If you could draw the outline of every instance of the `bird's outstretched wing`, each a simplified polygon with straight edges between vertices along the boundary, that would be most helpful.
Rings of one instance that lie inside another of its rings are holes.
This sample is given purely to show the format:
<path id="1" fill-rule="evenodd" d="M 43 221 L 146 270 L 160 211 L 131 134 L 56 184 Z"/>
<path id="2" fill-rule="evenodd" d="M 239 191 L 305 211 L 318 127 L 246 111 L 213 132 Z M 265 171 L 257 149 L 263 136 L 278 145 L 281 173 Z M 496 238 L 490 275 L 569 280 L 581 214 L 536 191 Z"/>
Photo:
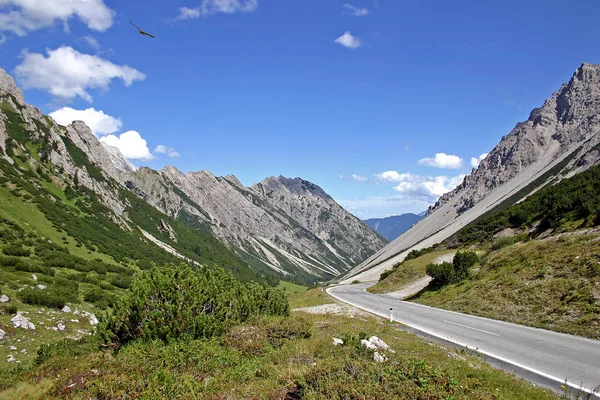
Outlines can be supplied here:
<path id="1" fill-rule="evenodd" d="M 148 36 L 152 38 L 155 38 L 155 36 L 144 31 L 140 31 L 141 34 L 144 35 Z"/>
<path id="2" fill-rule="evenodd" d="M 140 31 L 141 31 L 141 29 L 131 21 L 129 22 Z"/>

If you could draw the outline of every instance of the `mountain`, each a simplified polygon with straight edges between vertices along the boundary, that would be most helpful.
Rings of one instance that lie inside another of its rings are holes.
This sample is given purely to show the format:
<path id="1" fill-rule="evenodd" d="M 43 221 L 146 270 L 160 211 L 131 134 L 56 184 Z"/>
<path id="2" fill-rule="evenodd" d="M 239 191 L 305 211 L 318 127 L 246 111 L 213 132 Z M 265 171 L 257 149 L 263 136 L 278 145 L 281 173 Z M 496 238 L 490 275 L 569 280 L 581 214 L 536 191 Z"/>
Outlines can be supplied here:
<path id="1" fill-rule="evenodd" d="M 382 218 L 369 219 L 364 221 L 370 228 L 381 235 L 387 240 L 391 242 L 392 241 L 408 230 L 416 223 L 422 219 L 425 215 L 418 215 L 410 213 Z"/>
<path id="2" fill-rule="evenodd" d="M 271 177 L 250 187 L 245 187 L 235 176 L 217 177 L 207 171 L 184 173 L 171 166 L 158 171 L 143 167 L 128 174 L 125 185 L 144 200 L 161 211 L 201 231 L 212 234 L 224 243 L 241 258 L 260 271 L 276 271 L 289 279 L 311 284 L 316 280 L 328 280 L 346 271 L 384 246 L 385 242 L 364 223 L 343 209 L 317 185 L 298 178 Z"/>
<path id="3" fill-rule="evenodd" d="M 28 182 L 43 192 L 28 193 L 34 197 L 52 198 L 55 205 L 59 193 L 63 193 L 61 218 L 83 211 L 77 202 L 86 203 L 86 212 L 101 208 L 105 226 L 111 222 L 112 243 L 118 245 L 117 237 L 130 242 L 133 237 L 164 252 L 201 263 L 230 263 L 235 272 L 249 278 L 253 276 L 265 279 L 276 276 L 303 283 L 331 279 L 367 258 L 385 245 L 385 241 L 362 222 L 341 207 L 317 185 L 298 178 L 272 177 L 247 188 L 235 176 L 217 177 L 207 171 L 184 173 L 171 166 L 158 171 L 143 167 L 137 169 L 123 157 L 119 150 L 100 142 L 83 122 L 77 121 L 64 128 L 35 108 L 26 104 L 22 94 L 10 76 L 0 69 L 0 92 L 2 107 L 0 114 L 0 146 L 6 170 L 16 169 L 19 176 L 26 174 Z M 61 228 L 57 219 L 55 224 L 82 243 L 81 234 L 70 227 Z M 121 232 L 113 232 L 116 226 Z M 215 255 L 222 251 L 223 257 Z"/>
<path id="4" fill-rule="evenodd" d="M 345 282 L 353 280 L 377 280 L 381 273 L 403 259 L 410 250 L 425 248 L 442 241 L 482 216 L 516 203 L 544 186 L 551 185 L 585 170 L 600 161 L 600 66 L 584 63 L 575 72 L 569 82 L 565 84 L 538 108 L 534 109 L 526 121 L 518 123 L 510 133 L 502 138 L 500 142 L 457 188 L 441 197 L 428 211 L 426 217 L 411 229 L 345 275 Z"/>

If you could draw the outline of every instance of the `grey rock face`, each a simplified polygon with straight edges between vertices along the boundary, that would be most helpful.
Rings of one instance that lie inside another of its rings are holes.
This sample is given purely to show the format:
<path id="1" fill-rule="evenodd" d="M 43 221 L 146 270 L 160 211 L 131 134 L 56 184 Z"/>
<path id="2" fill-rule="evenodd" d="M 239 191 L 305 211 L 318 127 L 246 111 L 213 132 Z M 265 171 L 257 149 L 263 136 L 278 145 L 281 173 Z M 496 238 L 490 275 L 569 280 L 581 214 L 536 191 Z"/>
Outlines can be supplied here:
<path id="1" fill-rule="evenodd" d="M 346 270 L 383 246 L 384 242 L 362 222 L 344 210 L 319 187 L 302 179 L 270 178 L 251 187 L 246 187 L 233 176 L 217 177 L 207 171 L 184 174 L 174 167 L 167 167 L 160 171 L 143 168 L 130 174 L 126 186 L 152 205 L 167 214 L 208 230 L 253 265 L 259 264 L 285 274 L 312 276 L 318 279 L 328 279 Z"/>
<path id="2" fill-rule="evenodd" d="M 13 78 L 9 75 L 8 75 L 4 69 L 0 68 L 0 92 L 4 91 L 5 92 L 13 95 L 21 104 L 26 104 L 21 90 L 17 87 Z"/>
<path id="3" fill-rule="evenodd" d="M 493 209 L 503 201 L 517 202 L 530 193 L 546 185 L 553 184 L 584 170 L 600 162 L 600 65 L 584 64 L 575 71 L 570 81 L 545 101 L 542 107 L 533 110 L 527 121 L 521 122 L 507 135 L 503 137 L 499 143 L 470 175 L 454 190 L 444 195 L 428 210 L 427 217 L 397 239 L 365 261 L 346 275 L 344 283 L 356 279 L 365 281 L 378 279 L 380 274 L 402 260 L 410 250 L 425 248 L 445 240 L 484 213 Z M 521 192 L 526 187 L 529 193 Z"/>

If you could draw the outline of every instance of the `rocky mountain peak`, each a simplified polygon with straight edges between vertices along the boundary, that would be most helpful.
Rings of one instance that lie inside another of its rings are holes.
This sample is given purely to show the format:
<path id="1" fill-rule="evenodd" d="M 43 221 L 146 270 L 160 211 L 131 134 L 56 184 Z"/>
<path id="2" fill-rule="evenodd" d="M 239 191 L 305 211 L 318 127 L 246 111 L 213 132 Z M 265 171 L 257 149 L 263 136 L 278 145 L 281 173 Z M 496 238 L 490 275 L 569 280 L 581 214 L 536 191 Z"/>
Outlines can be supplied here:
<path id="1" fill-rule="evenodd" d="M 527 121 L 518 123 L 510 133 L 502 138 L 500 142 L 470 175 L 454 190 L 442 196 L 435 205 L 429 209 L 428 215 L 452 199 L 460 198 L 456 206 L 460 214 L 475 205 L 492 190 L 501 186 L 537 163 L 540 169 L 546 168 L 541 163 L 549 164 L 575 150 L 573 146 L 582 144 L 581 155 L 574 158 L 579 159 L 600 140 L 600 69 L 600 65 L 583 63 L 574 73 L 571 79 L 543 103 L 542 107 L 532 110 Z"/>
<path id="2" fill-rule="evenodd" d="M 0 68 L 0 90 L 8 93 L 14 96 L 17 101 L 21 103 L 21 105 L 25 105 L 25 102 L 22 91 L 16 85 L 14 80 L 4 69 Z"/>
<path id="3" fill-rule="evenodd" d="M 295 195 L 305 195 L 310 194 L 328 201 L 333 200 L 322 188 L 315 184 L 298 177 L 294 178 L 287 178 L 281 175 L 277 177 L 272 176 L 253 186 L 253 188 L 270 192 L 282 190 L 286 190 Z"/>

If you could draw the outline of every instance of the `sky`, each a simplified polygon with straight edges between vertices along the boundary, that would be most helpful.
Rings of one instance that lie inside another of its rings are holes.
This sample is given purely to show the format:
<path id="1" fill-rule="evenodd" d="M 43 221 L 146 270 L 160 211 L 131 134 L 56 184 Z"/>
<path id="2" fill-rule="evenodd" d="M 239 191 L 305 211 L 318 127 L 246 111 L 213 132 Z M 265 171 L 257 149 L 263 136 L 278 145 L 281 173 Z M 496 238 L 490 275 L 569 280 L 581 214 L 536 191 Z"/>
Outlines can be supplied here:
<path id="1" fill-rule="evenodd" d="M 576 7 L 561 0 L 443 1 L 361 0 L 143 0 L 0 0 L 0 66 L 14 76 L 28 101 L 63 124 L 83 119 L 103 142 L 118 147 L 134 165 L 156 168 L 174 165 L 184 172 L 208 170 L 217 175 L 235 175 L 247 186 L 271 176 L 301 177 L 319 185 L 346 209 L 363 219 L 423 211 L 444 193 L 454 188 L 500 140 L 564 83 L 583 62 L 600 63 L 597 28 L 600 1 L 579 0 Z M 156 37 L 141 36 L 130 21 Z"/>

